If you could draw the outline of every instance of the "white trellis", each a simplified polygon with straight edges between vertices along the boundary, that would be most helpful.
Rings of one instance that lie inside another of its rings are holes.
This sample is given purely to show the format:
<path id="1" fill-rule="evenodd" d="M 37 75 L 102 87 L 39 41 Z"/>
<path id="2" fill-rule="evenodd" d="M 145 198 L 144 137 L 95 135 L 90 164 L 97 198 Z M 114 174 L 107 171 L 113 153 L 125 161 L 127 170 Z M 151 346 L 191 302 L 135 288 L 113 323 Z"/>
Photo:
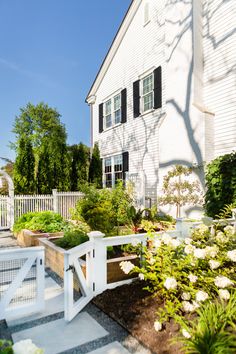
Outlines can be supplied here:
<path id="1" fill-rule="evenodd" d="M 8 191 L 9 195 L 7 196 L 1 196 L 0 199 L 0 230 L 11 228 L 14 222 L 14 186 L 12 178 L 3 170 L 0 170 L 0 180 L 4 179 L 7 181 L 8 185 Z"/>

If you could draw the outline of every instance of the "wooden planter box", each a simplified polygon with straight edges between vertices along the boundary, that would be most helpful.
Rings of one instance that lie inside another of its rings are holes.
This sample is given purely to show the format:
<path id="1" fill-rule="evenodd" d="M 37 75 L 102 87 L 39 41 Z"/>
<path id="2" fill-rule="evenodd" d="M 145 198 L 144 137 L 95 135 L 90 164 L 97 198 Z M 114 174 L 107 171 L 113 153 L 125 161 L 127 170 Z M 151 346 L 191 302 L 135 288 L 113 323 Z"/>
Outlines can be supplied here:
<path id="1" fill-rule="evenodd" d="M 42 238 L 49 238 L 54 237 L 63 236 L 63 232 L 49 233 L 41 233 L 33 231 L 27 230 L 28 229 L 23 229 L 18 233 L 14 235 L 17 239 L 17 242 L 19 246 L 23 247 L 27 247 L 38 246 L 39 244 L 39 239 Z"/>
<path id="2" fill-rule="evenodd" d="M 51 240 L 58 238 L 59 237 L 52 237 L 48 239 L 42 238 L 38 240 L 40 246 L 45 246 L 45 260 L 46 266 L 50 268 L 63 279 L 64 277 L 64 254 L 65 250 L 62 248 L 55 245 Z M 136 265 L 139 265 L 139 258 L 135 255 L 132 255 L 124 257 L 116 258 L 107 260 L 107 282 L 108 284 L 135 277 L 132 275 L 126 275 L 121 269 L 119 264 L 123 261 L 130 261 Z M 81 259 L 82 267 L 83 273 L 86 274 L 86 266 L 85 262 Z"/>

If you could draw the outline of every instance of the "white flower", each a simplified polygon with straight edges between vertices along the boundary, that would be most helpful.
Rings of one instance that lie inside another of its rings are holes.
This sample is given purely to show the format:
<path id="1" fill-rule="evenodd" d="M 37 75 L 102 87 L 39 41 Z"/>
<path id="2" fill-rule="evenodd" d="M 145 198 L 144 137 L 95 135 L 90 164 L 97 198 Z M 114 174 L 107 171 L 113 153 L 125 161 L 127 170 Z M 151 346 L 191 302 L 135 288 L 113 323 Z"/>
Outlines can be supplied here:
<path id="1" fill-rule="evenodd" d="M 154 323 L 154 328 L 157 332 L 160 331 L 161 331 L 162 327 L 162 323 L 160 323 L 160 322 L 156 320 Z"/>
<path id="2" fill-rule="evenodd" d="M 219 267 L 221 263 L 219 262 L 214 260 L 210 260 L 209 263 L 211 269 L 214 270 L 218 268 L 219 268 Z"/>
<path id="3" fill-rule="evenodd" d="M 222 231 L 218 231 L 216 237 L 216 241 L 219 243 L 226 243 L 228 242 L 228 238 L 227 237 Z"/>
<path id="4" fill-rule="evenodd" d="M 139 273 L 139 275 L 138 275 L 140 280 L 143 281 L 144 279 L 144 274 L 143 273 Z"/>
<path id="5" fill-rule="evenodd" d="M 228 278 L 224 276 L 217 276 L 215 279 L 214 284 L 215 282 L 215 285 L 219 288 L 225 288 L 230 286 L 233 285 L 233 282 Z"/>
<path id="6" fill-rule="evenodd" d="M 230 294 L 228 290 L 224 289 L 219 289 L 219 297 L 223 300 L 229 300 L 230 298 Z"/>
<path id="7" fill-rule="evenodd" d="M 207 293 L 201 290 L 199 290 L 196 294 L 196 301 L 198 302 L 202 302 L 206 300 L 207 300 L 207 299 L 209 296 Z"/>
<path id="8" fill-rule="evenodd" d="M 170 277 L 168 278 L 167 278 L 164 284 L 164 287 L 169 290 L 171 289 L 175 289 L 177 286 L 177 282 L 175 278 L 171 277 Z"/>
<path id="9" fill-rule="evenodd" d="M 205 248 L 206 256 L 212 257 L 210 258 L 214 258 L 216 257 L 219 250 L 218 247 L 214 246 L 210 247 L 211 246 L 208 246 Z"/>
<path id="10" fill-rule="evenodd" d="M 187 254 L 192 254 L 194 252 L 195 248 L 196 247 L 190 244 L 186 246 L 185 245 L 184 252 Z"/>
<path id="11" fill-rule="evenodd" d="M 23 340 L 18 342 L 14 344 L 12 348 L 14 353 L 15 354 L 43 354 L 44 352 L 44 350 L 39 348 L 34 344 L 33 344 L 31 339 L 26 339 L 28 340 Z"/>
<path id="12" fill-rule="evenodd" d="M 233 226 L 229 225 L 224 228 L 224 232 L 230 235 L 234 235 L 235 231 Z"/>
<path id="13" fill-rule="evenodd" d="M 140 240 L 139 240 L 135 238 L 135 240 L 134 238 L 131 242 L 131 245 L 134 247 L 138 246 L 140 244 Z"/>
<path id="14" fill-rule="evenodd" d="M 184 292 L 184 294 L 183 292 L 181 296 L 182 300 L 183 300 L 187 301 L 191 299 L 191 294 L 186 292 Z"/>
<path id="15" fill-rule="evenodd" d="M 182 332 L 183 336 L 188 339 L 192 337 L 191 336 L 189 332 L 187 330 L 183 329 Z"/>
<path id="16" fill-rule="evenodd" d="M 233 251 L 229 251 L 227 252 L 227 256 L 231 261 L 236 262 L 236 250 L 231 250 Z"/>
<path id="17" fill-rule="evenodd" d="M 195 307 L 188 301 L 183 301 L 182 304 L 184 312 L 188 313 L 189 312 L 193 312 L 195 309 Z"/>
<path id="18" fill-rule="evenodd" d="M 192 241 L 192 239 L 190 238 L 185 238 L 184 242 L 185 242 L 186 245 L 190 245 Z"/>
<path id="19" fill-rule="evenodd" d="M 192 274 L 190 274 L 189 273 L 188 278 L 190 281 L 190 282 L 195 283 L 197 281 L 198 277 Z"/>
<path id="20" fill-rule="evenodd" d="M 192 302 L 193 307 L 193 311 L 194 311 L 200 307 L 199 303 L 198 303 L 195 301 Z"/>
<path id="21" fill-rule="evenodd" d="M 161 247 L 162 243 L 163 242 L 159 239 L 155 239 L 154 242 L 154 246 L 157 250 L 157 248 Z"/>
<path id="22" fill-rule="evenodd" d="M 204 249 L 196 248 L 194 251 L 194 256 L 199 259 L 205 259 L 206 255 L 206 250 Z"/>
<path id="23" fill-rule="evenodd" d="M 149 260 L 150 265 L 154 265 L 156 261 L 155 258 L 151 257 Z"/>
<path id="24" fill-rule="evenodd" d="M 165 232 L 162 236 L 162 241 L 166 246 L 167 244 L 167 246 L 172 244 L 172 237 L 170 236 L 166 233 Z"/>
<path id="25" fill-rule="evenodd" d="M 181 242 L 177 239 L 172 239 L 171 246 L 174 248 L 178 248 L 176 247 L 180 246 Z"/>
<path id="26" fill-rule="evenodd" d="M 129 274 L 131 270 L 135 267 L 134 264 L 133 264 L 129 261 L 123 261 L 120 263 L 120 267 L 125 274 Z"/>

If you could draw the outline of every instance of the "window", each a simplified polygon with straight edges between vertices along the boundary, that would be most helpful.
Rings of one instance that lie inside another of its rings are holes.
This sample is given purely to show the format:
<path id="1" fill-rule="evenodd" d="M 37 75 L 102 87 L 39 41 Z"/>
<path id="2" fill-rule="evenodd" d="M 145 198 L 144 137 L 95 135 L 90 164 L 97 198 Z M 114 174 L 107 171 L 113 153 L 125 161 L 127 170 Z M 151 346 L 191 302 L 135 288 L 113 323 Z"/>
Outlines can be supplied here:
<path id="1" fill-rule="evenodd" d="M 142 111 L 145 112 L 153 108 L 154 101 L 154 97 L 153 93 L 154 85 L 153 73 L 145 77 L 141 80 L 141 89 L 142 97 L 141 95 L 142 103 Z"/>
<path id="2" fill-rule="evenodd" d="M 105 113 L 104 117 L 105 123 L 105 129 L 107 129 L 120 123 L 121 123 L 121 94 L 119 94 L 117 95 L 105 102 Z"/>
<path id="3" fill-rule="evenodd" d="M 111 157 L 107 158 L 105 160 L 104 172 L 105 176 L 105 184 L 106 188 L 111 188 L 112 186 L 112 162 Z"/>
<path id="4" fill-rule="evenodd" d="M 125 153 L 121 154 L 105 158 L 104 161 L 104 187 L 109 188 L 110 188 L 114 187 L 118 180 L 123 180 L 124 172 L 124 168 L 127 172 L 128 168 L 128 161 L 127 163 L 127 167 L 125 167 L 123 162 L 124 160 L 124 155 L 126 155 L 125 160 L 125 162 L 128 158 L 128 153 Z"/>

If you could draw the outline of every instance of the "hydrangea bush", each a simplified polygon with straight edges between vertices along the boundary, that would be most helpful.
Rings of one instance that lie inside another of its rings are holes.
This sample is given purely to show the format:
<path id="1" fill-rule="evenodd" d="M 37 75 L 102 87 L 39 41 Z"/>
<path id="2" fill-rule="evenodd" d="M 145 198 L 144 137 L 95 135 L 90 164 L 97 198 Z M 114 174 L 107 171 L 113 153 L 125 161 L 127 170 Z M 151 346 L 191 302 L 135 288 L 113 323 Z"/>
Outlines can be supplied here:
<path id="1" fill-rule="evenodd" d="M 122 262 L 121 267 L 126 274 L 131 273 L 137 273 L 140 280 L 145 280 L 145 288 L 159 297 L 162 301 L 163 305 L 160 306 L 157 312 L 157 319 L 154 325 L 155 329 L 159 331 L 164 327 L 166 322 L 172 318 L 181 325 L 184 337 L 188 337 L 188 319 L 204 304 L 208 301 L 218 298 L 224 301 L 230 300 L 231 292 L 236 284 L 235 268 L 236 264 L 236 237 L 233 226 L 227 226 L 222 230 L 217 231 L 216 235 L 212 235 L 207 225 L 199 225 L 192 233 L 191 238 L 187 238 L 181 241 L 173 238 L 165 233 L 161 235 L 149 234 L 149 238 L 152 238 L 151 247 L 149 241 L 149 247 L 144 248 L 144 258 L 141 267 L 138 267 L 129 262 Z"/>

